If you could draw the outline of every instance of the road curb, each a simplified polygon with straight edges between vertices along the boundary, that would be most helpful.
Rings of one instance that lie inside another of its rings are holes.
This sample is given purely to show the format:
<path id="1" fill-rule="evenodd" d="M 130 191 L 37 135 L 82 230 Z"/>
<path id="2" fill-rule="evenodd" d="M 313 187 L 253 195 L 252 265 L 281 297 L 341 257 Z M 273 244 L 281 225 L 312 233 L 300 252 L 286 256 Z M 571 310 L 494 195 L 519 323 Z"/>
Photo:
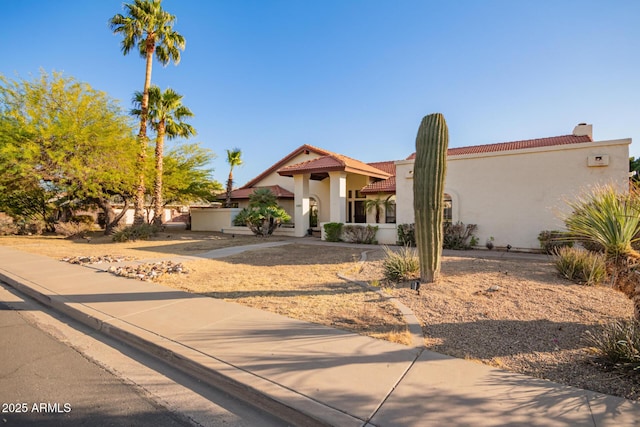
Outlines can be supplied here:
<path id="1" fill-rule="evenodd" d="M 325 405 L 311 398 L 254 374 L 138 327 L 104 314 L 82 304 L 72 304 L 62 296 L 48 295 L 51 291 L 39 285 L 5 271 L 0 271 L 0 280 L 21 293 L 43 304 L 108 336 L 146 353 L 164 362 L 201 381 L 259 409 L 274 415 L 291 425 L 318 426 L 363 426 L 366 421 Z M 92 311 L 86 312 L 79 308 Z"/>

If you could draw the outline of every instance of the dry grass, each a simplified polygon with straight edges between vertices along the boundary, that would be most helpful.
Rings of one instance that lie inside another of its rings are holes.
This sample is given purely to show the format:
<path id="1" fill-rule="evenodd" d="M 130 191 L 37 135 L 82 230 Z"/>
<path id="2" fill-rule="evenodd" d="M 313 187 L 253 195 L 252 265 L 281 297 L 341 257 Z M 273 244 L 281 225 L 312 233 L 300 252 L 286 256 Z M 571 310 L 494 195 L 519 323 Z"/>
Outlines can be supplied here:
<path id="1" fill-rule="evenodd" d="M 633 315 L 633 304 L 624 294 L 603 286 L 592 287 L 576 285 L 560 277 L 550 262 L 546 261 L 445 257 L 442 266 L 443 278 L 438 284 L 427 287 L 423 286 L 419 295 L 409 289 L 408 282 L 390 287 L 390 292 L 413 310 L 422 323 L 427 347 L 434 351 L 491 365 L 500 368 L 587 389 L 637 400 L 640 396 L 640 383 L 637 379 L 622 376 L 615 372 L 607 372 L 597 365 L 583 339 L 584 333 L 612 320 L 627 319 Z M 361 279 L 373 280 L 382 277 L 381 254 L 370 255 L 371 260 L 361 274 Z"/>
<path id="2" fill-rule="evenodd" d="M 189 276 L 164 276 L 161 283 L 175 288 L 239 303 L 301 320 L 322 324 L 363 334 L 408 344 L 410 339 L 404 320 L 392 303 L 359 285 L 339 279 L 336 274 L 345 272 L 358 273 L 360 250 L 354 249 L 295 244 L 247 252 L 217 260 L 204 260 L 185 263 L 189 271 Z"/>
<path id="3" fill-rule="evenodd" d="M 585 331 L 598 329 L 605 322 L 632 317 L 632 303 L 622 294 L 605 287 L 579 286 L 559 277 L 551 263 L 544 260 L 483 259 L 462 257 L 446 257 L 443 261 L 443 279 L 436 285 L 422 288 L 420 296 L 410 290 L 407 283 L 395 285 L 384 282 L 382 271 L 382 250 L 369 252 L 364 266 L 359 263 L 361 250 L 338 247 L 305 245 L 300 243 L 248 252 L 218 260 L 201 260 L 185 263 L 190 272 L 188 276 L 165 276 L 162 284 L 247 305 L 303 320 L 314 322 L 385 339 L 408 343 L 410 339 L 406 326 L 395 307 L 375 293 L 336 277 L 338 272 L 369 282 L 377 281 L 383 288 L 411 308 L 422 323 L 427 347 L 431 350 L 570 385 L 637 400 L 640 396 L 640 385 L 637 380 L 604 370 L 595 363 L 582 338 Z M 257 243 L 263 241 L 251 236 L 231 236 L 214 233 L 177 232 L 160 234 L 151 241 L 114 243 L 105 238 L 95 237 L 90 243 L 47 237 L 0 237 L 0 244 L 53 257 L 108 254 L 134 256 L 141 259 L 198 253 L 233 245 Z"/>
<path id="4" fill-rule="evenodd" d="M 59 258 L 66 256 L 96 256 L 111 254 L 134 257 L 136 259 L 142 259 L 162 257 L 169 257 L 175 255 L 192 255 L 226 247 L 253 244 L 263 242 L 263 239 L 252 236 L 238 235 L 234 237 L 220 233 L 208 232 L 197 232 L 178 230 L 172 230 L 159 233 L 151 239 L 125 242 L 113 242 L 112 237 L 96 232 L 90 234 L 90 241 L 81 238 L 75 239 L 67 239 L 61 236 L 0 236 L 0 245 L 11 246 L 24 251 Z M 285 240 L 282 238 L 270 237 L 269 241 Z"/>

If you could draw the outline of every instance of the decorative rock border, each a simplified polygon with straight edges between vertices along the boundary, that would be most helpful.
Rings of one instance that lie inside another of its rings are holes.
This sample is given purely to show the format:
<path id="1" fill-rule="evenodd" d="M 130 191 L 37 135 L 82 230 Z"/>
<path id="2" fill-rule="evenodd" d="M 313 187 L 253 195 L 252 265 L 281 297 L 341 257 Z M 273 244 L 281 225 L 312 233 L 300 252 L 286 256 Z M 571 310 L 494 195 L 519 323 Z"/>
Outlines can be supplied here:
<path id="1" fill-rule="evenodd" d="M 375 292 L 393 303 L 403 316 L 405 321 L 412 336 L 412 345 L 417 348 L 425 349 L 424 336 L 421 323 L 410 308 L 405 305 L 400 301 L 392 296 L 386 293 L 380 288 L 371 286 L 366 282 L 359 281 L 338 272 L 338 277 L 342 279 L 359 285 L 373 292 Z M 371 251 L 362 251 L 359 263 L 360 265 L 367 261 L 367 253 Z"/>

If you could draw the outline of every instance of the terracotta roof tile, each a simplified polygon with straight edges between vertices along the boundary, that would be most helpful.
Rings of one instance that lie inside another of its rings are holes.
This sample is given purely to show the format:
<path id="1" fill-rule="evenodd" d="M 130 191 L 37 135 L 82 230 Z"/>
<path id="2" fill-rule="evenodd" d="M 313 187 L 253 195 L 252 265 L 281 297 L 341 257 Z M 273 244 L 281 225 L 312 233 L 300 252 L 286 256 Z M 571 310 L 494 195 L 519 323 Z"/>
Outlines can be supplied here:
<path id="1" fill-rule="evenodd" d="M 245 184 L 242 188 L 251 188 L 258 183 L 264 178 L 270 174 L 276 171 L 280 168 L 287 162 L 292 159 L 296 156 L 307 151 L 312 152 L 321 156 L 332 154 L 332 153 L 326 150 L 313 146 L 306 144 L 304 144 L 291 152 L 284 157 L 262 173 Z"/>
<path id="2" fill-rule="evenodd" d="M 330 155 L 324 156 L 281 168 L 277 172 L 283 176 L 290 176 L 301 173 L 317 174 L 324 173 L 331 171 L 342 171 L 360 173 L 379 178 L 388 178 L 391 174 L 355 159 L 335 153 L 331 153 Z"/>
<path id="3" fill-rule="evenodd" d="M 391 176 L 390 178 L 372 183 L 362 188 L 361 193 L 365 194 L 388 193 L 395 193 L 396 189 L 396 176 Z"/>
<path id="4" fill-rule="evenodd" d="M 571 144 L 592 142 L 591 136 L 585 135 L 579 136 L 571 135 L 565 135 L 561 136 L 551 137 L 500 143 L 453 148 L 449 148 L 447 154 L 451 156 L 456 155 L 475 154 L 508 151 L 546 147 L 551 146 L 566 145 Z M 412 153 L 407 159 L 415 159 L 415 153 Z"/>
<path id="5" fill-rule="evenodd" d="M 288 190 L 278 185 L 271 185 L 273 186 L 250 187 L 249 188 L 245 187 L 239 189 L 233 190 L 231 194 L 231 198 L 235 200 L 240 199 L 248 199 L 251 194 L 258 188 L 267 188 L 271 190 L 278 198 L 294 198 L 294 194 Z M 226 199 L 226 193 L 218 196 L 218 199 Z"/>
<path id="6" fill-rule="evenodd" d="M 395 175 L 396 171 L 395 161 L 384 161 L 382 162 L 371 162 L 367 164 L 371 166 L 381 170 L 391 175 Z"/>

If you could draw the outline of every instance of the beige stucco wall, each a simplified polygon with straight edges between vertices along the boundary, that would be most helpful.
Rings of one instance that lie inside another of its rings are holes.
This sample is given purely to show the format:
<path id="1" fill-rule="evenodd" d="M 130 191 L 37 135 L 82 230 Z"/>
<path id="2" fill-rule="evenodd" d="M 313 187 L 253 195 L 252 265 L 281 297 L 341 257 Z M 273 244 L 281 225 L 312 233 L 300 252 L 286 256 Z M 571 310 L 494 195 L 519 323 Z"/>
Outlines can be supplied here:
<path id="1" fill-rule="evenodd" d="M 194 231 L 214 231 L 221 232 L 225 229 L 232 227 L 233 220 L 241 209 L 239 208 L 221 208 L 199 207 L 191 207 L 191 229 Z"/>
<path id="2" fill-rule="evenodd" d="M 539 248 L 537 237 L 541 230 L 563 229 L 562 214 L 567 212 L 566 201 L 585 191 L 592 185 L 611 183 L 623 190 L 627 190 L 630 139 L 617 140 L 549 147 L 508 152 L 453 156 L 448 157 L 445 192 L 451 195 L 453 204 L 453 221 L 478 224 L 477 236 L 481 247 L 490 236 L 495 238 L 494 244 L 499 247 L 509 245 L 515 248 Z M 398 224 L 414 222 L 413 205 L 413 160 L 396 162 L 397 181 L 396 188 Z M 593 156 L 608 156 L 608 166 L 589 166 L 589 159 L 595 160 Z"/>

